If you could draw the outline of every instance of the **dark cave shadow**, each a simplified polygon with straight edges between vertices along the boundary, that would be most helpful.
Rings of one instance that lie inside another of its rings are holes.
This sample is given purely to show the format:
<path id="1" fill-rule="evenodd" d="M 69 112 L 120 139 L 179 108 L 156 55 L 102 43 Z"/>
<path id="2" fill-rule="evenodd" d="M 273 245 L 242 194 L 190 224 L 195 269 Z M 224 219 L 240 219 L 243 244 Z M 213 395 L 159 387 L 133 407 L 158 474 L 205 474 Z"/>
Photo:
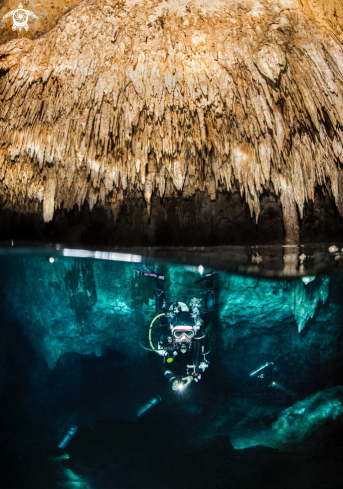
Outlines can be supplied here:
<path id="1" fill-rule="evenodd" d="M 57 488 L 57 482 L 55 468 L 46 444 L 47 432 L 45 423 L 33 418 L 30 403 L 32 379 L 40 370 L 42 366 L 18 322 L 10 321 L 5 317 L 1 318 L 1 334 L 6 338 L 5 363 L 4 367 L 5 377 L 2 387 L 0 410 L 0 487 L 4 489 L 18 489 Z"/>
<path id="2" fill-rule="evenodd" d="M 340 489 L 343 475 L 342 457 L 343 421 L 329 422 L 321 430 L 288 451 L 282 452 L 271 448 L 258 446 L 242 450 L 234 450 L 228 436 L 218 435 L 199 443 L 188 438 L 186 442 L 183 435 L 186 425 L 183 419 L 164 406 L 157 417 L 151 416 L 142 422 L 133 423 L 119 418 L 98 420 L 93 429 L 87 428 L 82 429 L 69 451 L 70 458 L 62 464 L 90 482 L 95 489 L 120 488 L 158 488 L 167 489 L 177 487 L 184 489 L 198 488 L 225 489 L 231 488 L 252 489 L 328 489 Z"/>

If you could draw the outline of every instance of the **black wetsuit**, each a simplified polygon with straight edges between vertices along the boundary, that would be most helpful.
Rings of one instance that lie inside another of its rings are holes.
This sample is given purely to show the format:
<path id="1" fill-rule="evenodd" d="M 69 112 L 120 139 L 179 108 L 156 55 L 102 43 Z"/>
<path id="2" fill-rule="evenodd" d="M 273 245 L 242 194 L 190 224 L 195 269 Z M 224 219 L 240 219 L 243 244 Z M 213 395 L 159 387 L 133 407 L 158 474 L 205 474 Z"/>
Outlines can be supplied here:
<path id="1" fill-rule="evenodd" d="M 168 355 L 163 358 L 162 370 L 166 378 L 172 382 L 177 379 L 192 375 L 195 380 L 199 379 L 204 369 L 199 366 L 202 362 L 206 364 L 206 355 L 209 351 L 209 343 L 206 329 L 213 317 L 215 305 L 215 297 L 213 287 L 213 275 L 206 279 L 205 309 L 201 315 L 202 325 L 192 340 L 191 344 L 186 353 L 182 353 L 173 343 L 172 333 L 169 328 L 169 321 L 167 316 L 160 316 L 160 324 L 162 328 L 159 344 L 161 348 L 166 348 Z M 166 312 L 166 303 L 164 289 L 164 280 L 157 279 L 156 284 L 156 315 Z M 188 314 L 190 319 L 189 323 L 192 324 L 191 312 L 182 313 L 186 320 Z M 172 358 L 174 360 L 169 363 L 168 360 Z"/>

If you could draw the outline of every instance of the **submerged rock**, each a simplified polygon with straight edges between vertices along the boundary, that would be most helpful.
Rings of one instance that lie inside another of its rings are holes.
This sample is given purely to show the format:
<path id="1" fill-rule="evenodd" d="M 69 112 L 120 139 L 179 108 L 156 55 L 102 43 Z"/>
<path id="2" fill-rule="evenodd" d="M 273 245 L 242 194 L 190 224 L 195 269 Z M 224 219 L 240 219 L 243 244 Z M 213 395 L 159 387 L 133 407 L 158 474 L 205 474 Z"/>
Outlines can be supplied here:
<path id="1" fill-rule="evenodd" d="M 329 294 L 330 277 L 321 277 L 320 279 L 321 283 L 319 287 L 306 287 L 307 284 L 302 280 L 295 283 L 293 288 L 291 306 L 293 314 L 298 326 L 299 334 L 305 326 L 308 320 L 314 316 L 318 302 L 320 301 L 324 304 Z"/>
<path id="2" fill-rule="evenodd" d="M 273 424 L 272 429 L 273 445 L 284 446 L 286 447 L 291 444 L 300 442 L 330 420 L 334 420 L 343 415 L 343 386 L 339 386 L 321 391 L 302 400 L 296 403 L 279 414 L 277 421 Z"/>
<path id="3" fill-rule="evenodd" d="M 289 450 L 295 450 L 297 446 L 301 447 L 311 435 L 318 432 L 324 428 L 327 424 L 336 420 L 342 422 L 343 410 L 343 386 L 338 386 L 320 391 L 305 398 L 295 403 L 278 414 L 277 419 L 268 429 L 257 431 L 247 429 L 242 431 L 239 435 L 234 435 L 234 444 L 235 448 L 244 448 L 261 445 L 274 448 Z"/>

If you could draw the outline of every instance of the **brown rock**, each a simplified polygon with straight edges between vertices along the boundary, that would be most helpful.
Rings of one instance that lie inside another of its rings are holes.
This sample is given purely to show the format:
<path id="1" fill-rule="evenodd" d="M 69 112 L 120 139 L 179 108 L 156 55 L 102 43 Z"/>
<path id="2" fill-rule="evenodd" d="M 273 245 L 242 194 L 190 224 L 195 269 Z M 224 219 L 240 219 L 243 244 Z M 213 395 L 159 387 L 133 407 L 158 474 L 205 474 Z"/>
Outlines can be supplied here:
<path id="1" fill-rule="evenodd" d="M 343 95 L 342 8 L 339 1 L 321 2 L 294 0 L 253 1 L 187 0 L 154 2 L 88 0 L 69 4 L 77 7 L 61 17 L 67 2 L 44 2 L 41 12 L 32 0 L 23 6 L 50 20 L 43 29 L 38 22 L 30 24 L 30 41 L 10 32 L 7 18 L 2 40 L 18 37 L 0 46 L 0 102 L 1 106 L 0 199 L 2 207 L 29 212 L 41 212 L 46 223 L 53 218 L 55 208 L 70 210 L 76 205 L 111 207 L 116 221 L 127 196 L 138 190 L 144 197 L 150 214 L 154 195 L 171 199 L 180 196 L 191 198 L 196 190 L 207 192 L 213 201 L 221 191 L 232 192 L 237 184 L 254 217 L 258 220 L 262 192 L 268 189 L 280 198 L 283 210 L 286 242 L 297 242 L 299 234 L 298 212 L 302 219 L 304 204 L 314 200 L 316 185 L 326 189 L 342 216 L 340 189 L 343 134 Z M 13 8 L 13 2 L 7 2 L 1 13 Z M 56 14 L 51 14 L 52 7 L 57 5 Z"/>

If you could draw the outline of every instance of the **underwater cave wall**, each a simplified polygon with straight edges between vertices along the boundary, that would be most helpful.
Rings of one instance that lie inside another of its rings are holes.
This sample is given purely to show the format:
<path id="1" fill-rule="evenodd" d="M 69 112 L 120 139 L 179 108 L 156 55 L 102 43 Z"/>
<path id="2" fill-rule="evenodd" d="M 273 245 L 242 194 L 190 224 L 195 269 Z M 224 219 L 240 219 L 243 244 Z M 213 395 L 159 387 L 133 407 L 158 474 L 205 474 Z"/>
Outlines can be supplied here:
<path id="1" fill-rule="evenodd" d="M 3 297 L 10 320 L 15 320 L 24 330 L 34 350 L 44 358 L 49 368 L 53 368 L 60 357 L 70 352 L 99 356 L 110 347 L 117 350 L 131 362 L 134 358 L 144 363 L 144 358 L 150 355 L 139 346 L 140 335 L 145 338 L 151 321 L 155 313 L 154 286 L 143 277 L 136 276 L 131 264 L 57 257 L 51 262 L 45 257 L 28 257 L 1 258 L 1 267 L 5 285 Z M 250 357 L 296 355 L 317 349 L 317 362 L 329 362 L 339 353 L 339 337 L 341 329 L 341 312 L 338 304 L 341 284 L 340 277 L 329 278 L 320 276 L 306 286 L 301 279 L 291 280 L 268 280 L 221 273 L 216 280 L 215 290 L 217 298 L 216 317 L 213 327 L 214 335 L 212 339 L 224 363 L 230 359 L 233 351 L 245 349 Z M 205 292 L 203 284 L 193 284 L 200 274 L 180 266 L 169 266 L 161 269 L 167 275 L 166 296 L 168 303 L 178 300 L 188 301 L 195 296 L 203 298 Z M 333 299 L 329 305 L 325 302 L 330 289 Z"/>

